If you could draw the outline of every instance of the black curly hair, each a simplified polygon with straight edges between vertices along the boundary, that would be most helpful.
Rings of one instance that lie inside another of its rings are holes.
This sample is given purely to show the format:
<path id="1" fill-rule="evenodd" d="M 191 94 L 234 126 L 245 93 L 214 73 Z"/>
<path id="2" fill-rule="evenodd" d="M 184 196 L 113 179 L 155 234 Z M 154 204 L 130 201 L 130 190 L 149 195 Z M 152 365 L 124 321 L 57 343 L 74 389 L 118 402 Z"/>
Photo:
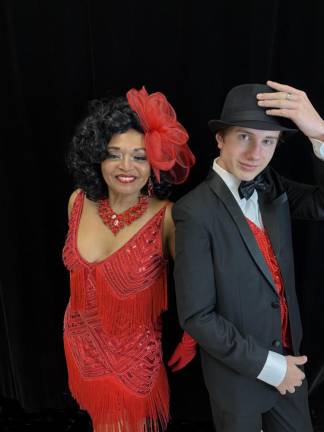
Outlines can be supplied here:
<path id="1" fill-rule="evenodd" d="M 105 160 L 107 156 L 107 146 L 113 134 L 127 132 L 130 128 L 143 133 L 143 131 L 138 116 L 130 107 L 125 97 L 116 97 L 109 99 L 97 99 L 90 102 L 88 115 L 79 125 L 72 139 L 70 149 L 67 156 L 67 165 L 74 179 L 75 187 L 81 188 L 89 199 L 96 201 L 108 197 L 108 189 L 101 172 L 101 162 Z M 171 193 L 171 185 L 164 180 L 164 173 L 161 171 L 161 180 L 159 184 L 152 171 L 151 177 L 154 195 L 160 199 L 166 199 Z M 147 186 L 142 189 L 142 193 L 147 194 Z"/>

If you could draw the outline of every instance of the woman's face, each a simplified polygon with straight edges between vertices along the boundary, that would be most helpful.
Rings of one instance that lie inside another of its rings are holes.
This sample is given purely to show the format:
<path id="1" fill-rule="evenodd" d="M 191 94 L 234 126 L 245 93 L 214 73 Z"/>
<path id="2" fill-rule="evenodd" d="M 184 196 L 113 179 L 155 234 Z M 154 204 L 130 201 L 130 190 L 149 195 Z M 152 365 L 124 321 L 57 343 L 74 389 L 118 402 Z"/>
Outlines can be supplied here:
<path id="1" fill-rule="evenodd" d="M 113 135 L 107 146 L 108 157 L 101 163 L 101 169 L 103 177 L 108 187 L 110 192 L 114 192 L 118 194 L 133 195 L 139 195 L 142 188 L 147 182 L 150 175 L 150 166 L 147 160 L 143 134 L 131 128 L 128 132 Z"/>

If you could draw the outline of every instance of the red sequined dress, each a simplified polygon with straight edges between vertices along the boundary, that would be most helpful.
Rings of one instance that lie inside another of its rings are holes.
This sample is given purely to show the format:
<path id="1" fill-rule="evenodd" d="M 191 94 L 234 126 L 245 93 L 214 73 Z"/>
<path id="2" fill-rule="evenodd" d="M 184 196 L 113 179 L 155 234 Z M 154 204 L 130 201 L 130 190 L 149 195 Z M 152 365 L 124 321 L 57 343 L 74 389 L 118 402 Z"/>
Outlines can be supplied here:
<path id="1" fill-rule="evenodd" d="M 84 193 L 80 192 L 75 200 L 70 217 L 69 230 L 63 252 L 64 263 L 70 272 L 70 283 L 71 295 L 64 317 L 64 344 L 71 392 L 82 408 L 88 411 L 92 419 L 95 432 L 117 432 L 158 431 L 160 427 L 165 428 L 168 420 L 169 404 L 169 394 L 167 378 L 162 361 L 160 315 L 167 306 L 166 261 L 163 256 L 162 229 L 165 207 L 159 211 L 122 247 L 100 262 L 90 263 L 81 257 L 76 245 L 79 222 L 84 200 Z"/>

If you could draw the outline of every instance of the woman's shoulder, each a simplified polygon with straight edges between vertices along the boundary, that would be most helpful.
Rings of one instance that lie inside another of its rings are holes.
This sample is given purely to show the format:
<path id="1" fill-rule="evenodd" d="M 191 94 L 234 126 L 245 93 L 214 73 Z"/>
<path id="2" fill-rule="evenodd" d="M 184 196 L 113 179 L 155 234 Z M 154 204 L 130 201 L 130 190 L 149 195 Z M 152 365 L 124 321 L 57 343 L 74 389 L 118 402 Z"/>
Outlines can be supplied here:
<path id="1" fill-rule="evenodd" d="M 78 189 L 74 190 L 70 196 L 68 203 L 68 215 L 70 219 L 70 215 L 75 202 L 80 193 L 82 193 L 82 191 L 79 187 Z"/>
<path id="2" fill-rule="evenodd" d="M 173 205 L 174 204 L 170 201 L 168 200 L 162 200 L 155 198 L 151 198 L 150 205 L 152 213 L 156 213 L 161 210 L 165 208 L 165 212 L 167 213 L 170 212 Z"/>
<path id="3" fill-rule="evenodd" d="M 164 210 L 163 217 L 163 226 L 164 232 L 168 233 L 169 231 L 173 229 L 172 208 L 173 204 L 174 203 L 168 200 L 162 200 L 154 199 L 154 200 L 151 204 L 153 208 L 152 209 L 152 214 L 156 214 L 155 215 Z"/>
<path id="4" fill-rule="evenodd" d="M 150 216 L 153 217 L 157 215 L 162 211 L 164 215 L 163 220 L 164 218 L 164 226 L 168 225 L 172 220 L 172 216 L 171 211 L 173 204 L 171 201 L 167 200 L 162 200 L 155 198 L 151 198 L 150 201 Z"/>

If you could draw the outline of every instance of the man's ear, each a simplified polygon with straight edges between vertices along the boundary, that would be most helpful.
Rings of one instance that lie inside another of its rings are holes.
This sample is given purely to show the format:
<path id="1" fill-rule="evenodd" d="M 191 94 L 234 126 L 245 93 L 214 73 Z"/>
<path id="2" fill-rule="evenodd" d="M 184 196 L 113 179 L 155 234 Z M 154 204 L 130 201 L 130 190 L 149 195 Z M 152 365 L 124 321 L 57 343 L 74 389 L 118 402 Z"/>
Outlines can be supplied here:
<path id="1" fill-rule="evenodd" d="M 215 136 L 216 141 L 217 145 L 217 147 L 221 150 L 223 146 L 224 140 L 224 139 L 223 135 L 219 132 L 217 132 Z"/>

